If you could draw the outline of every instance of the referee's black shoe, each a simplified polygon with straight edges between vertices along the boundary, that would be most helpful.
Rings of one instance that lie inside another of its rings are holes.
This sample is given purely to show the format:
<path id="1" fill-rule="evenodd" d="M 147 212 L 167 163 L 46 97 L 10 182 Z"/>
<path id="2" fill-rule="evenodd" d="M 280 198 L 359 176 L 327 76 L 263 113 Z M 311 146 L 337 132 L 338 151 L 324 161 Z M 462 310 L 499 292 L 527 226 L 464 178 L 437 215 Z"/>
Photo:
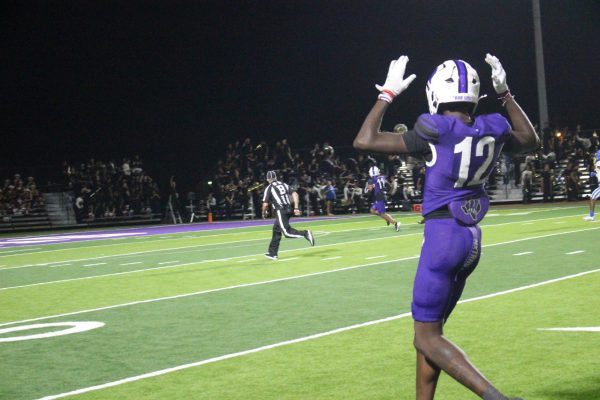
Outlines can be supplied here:
<path id="1" fill-rule="evenodd" d="M 307 230 L 305 236 L 306 240 L 308 240 L 312 247 L 313 245 L 314 247 L 315 241 L 312 232 L 309 230 Z"/>

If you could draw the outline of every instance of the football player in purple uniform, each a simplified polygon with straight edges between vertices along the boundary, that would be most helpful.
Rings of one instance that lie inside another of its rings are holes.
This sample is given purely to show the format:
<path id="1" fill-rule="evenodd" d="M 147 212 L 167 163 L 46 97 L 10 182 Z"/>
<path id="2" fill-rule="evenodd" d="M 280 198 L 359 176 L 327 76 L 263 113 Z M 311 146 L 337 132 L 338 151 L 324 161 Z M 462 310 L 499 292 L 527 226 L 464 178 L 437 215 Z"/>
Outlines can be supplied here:
<path id="1" fill-rule="evenodd" d="M 354 147 L 359 150 L 388 154 L 424 154 L 426 162 L 426 176 L 422 212 L 425 220 L 424 239 L 413 289 L 412 314 L 414 321 L 414 345 L 417 351 L 416 372 L 416 400 L 433 400 L 440 372 L 444 371 L 484 400 L 504 400 L 509 399 L 495 388 L 469 361 L 464 352 L 443 335 L 444 324 L 461 296 L 467 278 L 477 266 L 481 251 L 481 231 L 477 224 L 487 212 L 489 204 L 484 185 L 501 151 L 518 152 L 532 151 L 539 146 L 539 139 L 531 123 L 508 89 L 505 71 L 497 58 L 488 54 L 485 59 L 492 69 L 493 86 L 512 124 L 500 114 L 474 115 L 479 96 L 480 81 L 477 72 L 467 63 L 461 60 L 448 60 L 438 66 L 427 81 L 426 90 L 430 113 L 419 116 L 413 129 L 402 136 L 379 131 L 383 117 L 395 97 L 405 90 L 416 77 L 414 74 L 404 78 L 408 57 L 404 56 L 391 62 L 385 84 L 375 86 L 380 92 L 378 99 L 366 118 L 354 141 Z"/>
<path id="2" fill-rule="evenodd" d="M 387 183 L 385 176 L 381 175 L 378 167 L 374 166 L 369 168 L 369 177 L 365 191 L 366 193 L 371 192 L 373 193 L 373 202 L 370 208 L 370 212 L 383 218 L 387 223 L 387 225 L 393 224 L 396 231 L 399 231 L 400 227 L 400 223 L 395 220 L 387 213 L 385 204 L 386 200 L 385 188 Z"/>

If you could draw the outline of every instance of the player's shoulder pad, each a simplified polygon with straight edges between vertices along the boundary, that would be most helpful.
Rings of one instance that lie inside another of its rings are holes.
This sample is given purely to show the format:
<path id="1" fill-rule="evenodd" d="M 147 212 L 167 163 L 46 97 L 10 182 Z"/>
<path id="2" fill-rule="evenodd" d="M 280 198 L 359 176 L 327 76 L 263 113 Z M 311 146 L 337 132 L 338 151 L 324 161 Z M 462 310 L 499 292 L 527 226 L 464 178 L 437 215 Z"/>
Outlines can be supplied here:
<path id="1" fill-rule="evenodd" d="M 492 113 L 490 114 L 485 114 L 484 116 L 486 120 L 486 124 L 493 126 L 503 133 L 512 133 L 512 128 L 507 118 L 502 115 L 498 113 Z"/>
<path id="2" fill-rule="evenodd" d="M 430 141 L 436 142 L 439 140 L 440 130 L 440 122 L 441 120 L 439 115 L 423 114 L 418 117 L 418 118 L 415 124 L 414 129 L 418 136 L 425 140 Z"/>

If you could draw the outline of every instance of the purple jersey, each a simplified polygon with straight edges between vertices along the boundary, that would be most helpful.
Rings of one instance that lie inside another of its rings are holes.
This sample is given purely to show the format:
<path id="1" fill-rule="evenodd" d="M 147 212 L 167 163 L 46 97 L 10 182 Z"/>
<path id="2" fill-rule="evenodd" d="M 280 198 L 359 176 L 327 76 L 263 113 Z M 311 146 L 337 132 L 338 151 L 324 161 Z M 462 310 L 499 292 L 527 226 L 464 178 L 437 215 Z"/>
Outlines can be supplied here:
<path id="1" fill-rule="evenodd" d="M 368 184 L 373 186 L 374 201 L 386 201 L 385 194 L 385 188 L 387 183 L 385 177 L 382 175 L 377 175 L 368 179 Z"/>
<path id="2" fill-rule="evenodd" d="M 431 160 L 426 163 L 426 171 L 424 195 L 422 214 L 426 215 L 455 201 L 478 197 L 486 197 L 484 186 L 486 180 L 493 168 L 504 144 L 510 137 L 512 130 L 507 120 L 499 114 L 489 114 L 477 116 L 473 124 L 468 125 L 458 118 L 450 116 L 423 114 L 418 119 L 415 125 L 415 131 L 422 138 L 428 142 L 432 152 Z"/>

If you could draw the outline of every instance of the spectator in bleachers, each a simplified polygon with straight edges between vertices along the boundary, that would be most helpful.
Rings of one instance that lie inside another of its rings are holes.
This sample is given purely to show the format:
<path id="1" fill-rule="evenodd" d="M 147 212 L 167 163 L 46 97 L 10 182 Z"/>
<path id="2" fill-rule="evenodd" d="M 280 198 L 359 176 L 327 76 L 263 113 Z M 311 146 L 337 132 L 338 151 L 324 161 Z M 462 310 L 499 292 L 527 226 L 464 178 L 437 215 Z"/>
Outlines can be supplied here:
<path id="1" fill-rule="evenodd" d="M 533 169 L 532 164 L 527 164 L 523 171 L 521 175 L 521 185 L 523 196 L 523 203 L 526 204 L 531 201 L 533 185 Z"/>
<path id="2" fill-rule="evenodd" d="M 544 163 L 543 170 L 541 174 L 542 176 L 543 198 L 543 202 L 554 201 L 554 172 L 551 168 L 550 163 Z"/>
<path id="3" fill-rule="evenodd" d="M 566 170 L 565 169 L 566 178 L 567 200 L 570 201 L 577 201 L 579 194 L 579 189 L 578 184 L 579 178 L 577 168 L 574 163 L 570 162 Z"/>
<path id="4" fill-rule="evenodd" d="M 590 152 L 592 153 L 596 153 L 599 149 L 600 151 L 600 140 L 596 131 L 594 131 L 591 136 L 591 147 Z"/>
<path id="5" fill-rule="evenodd" d="M 321 189 L 324 194 L 326 207 L 326 216 L 333 216 L 333 204 L 336 199 L 336 189 L 334 185 L 332 180 L 327 180 L 325 184 Z"/>
<path id="6" fill-rule="evenodd" d="M 236 203 L 236 196 L 237 188 L 234 184 L 230 184 L 226 186 L 225 203 L 225 214 L 228 221 L 232 216 L 235 209 Z"/>
<path id="7" fill-rule="evenodd" d="M 346 180 L 344 186 L 343 192 L 344 196 L 344 204 L 352 213 L 356 213 L 356 200 L 361 196 L 363 192 L 361 188 L 357 186 L 357 182 L 353 175 L 349 175 Z"/>

